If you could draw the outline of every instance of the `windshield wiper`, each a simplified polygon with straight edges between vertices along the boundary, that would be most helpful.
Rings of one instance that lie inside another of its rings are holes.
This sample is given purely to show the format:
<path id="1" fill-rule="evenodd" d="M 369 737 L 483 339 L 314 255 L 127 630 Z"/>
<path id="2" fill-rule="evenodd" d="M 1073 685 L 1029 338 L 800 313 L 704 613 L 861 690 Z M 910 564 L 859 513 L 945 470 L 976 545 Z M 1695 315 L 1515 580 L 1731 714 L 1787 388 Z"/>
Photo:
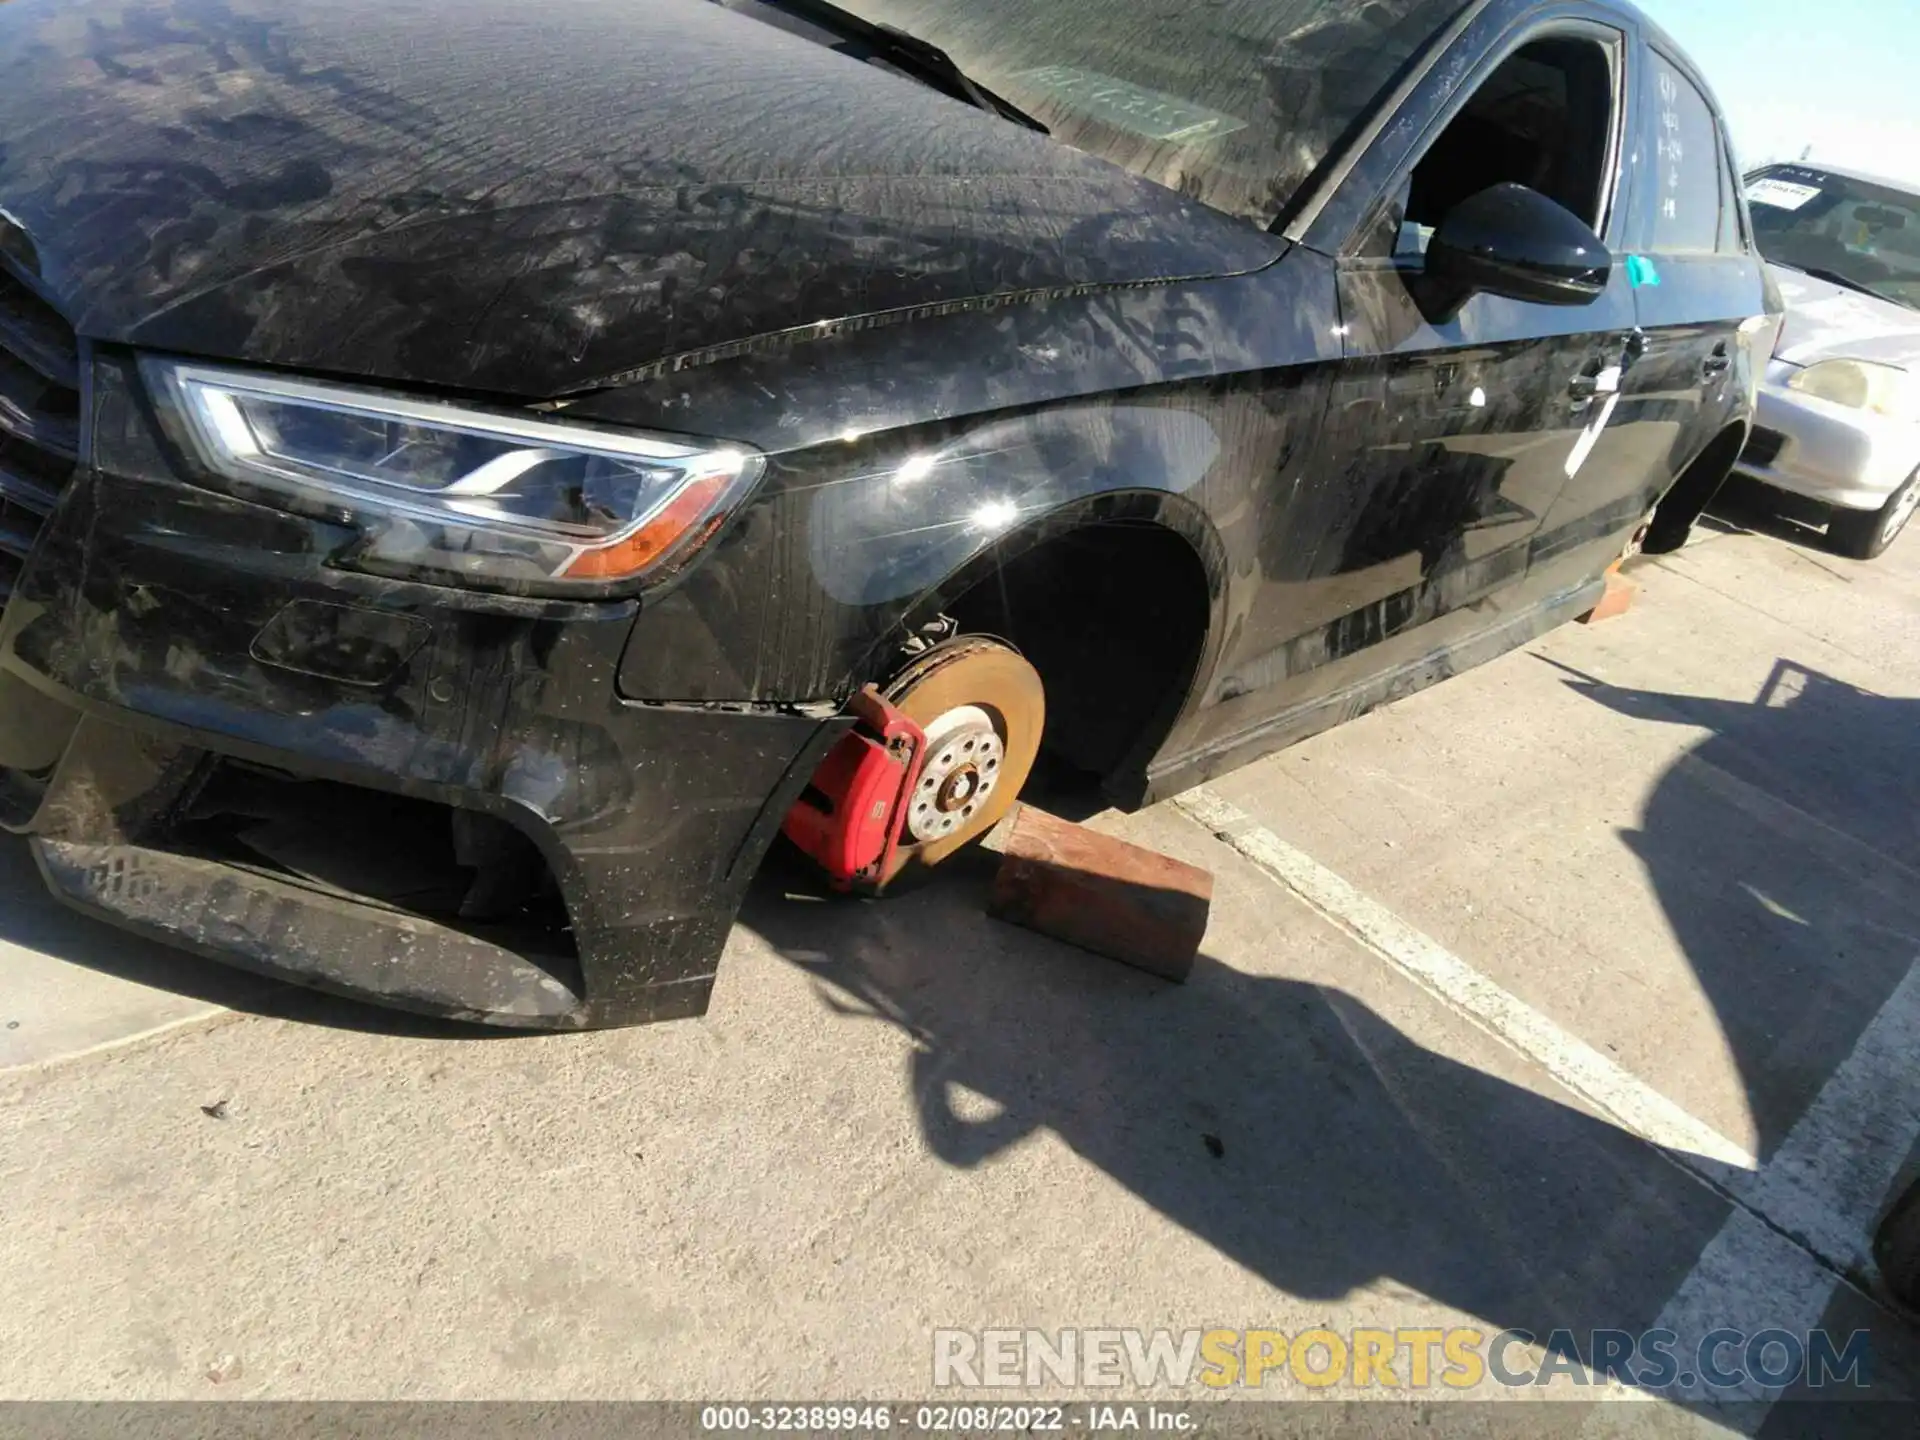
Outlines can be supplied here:
<path id="1" fill-rule="evenodd" d="M 1908 308 L 1914 308 L 1910 303 L 1883 292 L 1839 272 L 1823 268 L 1794 266 L 1808 276 L 1829 282 L 1882 301 Z"/>
<path id="2" fill-rule="evenodd" d="M 926 40 L 891 25 L 870 21 L 828 0 L 768 0 L 771 4 L 796 11 L 864 46 L 869 53 L 959 99 L 1043 134 L 1051 133 L 1048 126 L 974 80 L 941 48 Z"/>

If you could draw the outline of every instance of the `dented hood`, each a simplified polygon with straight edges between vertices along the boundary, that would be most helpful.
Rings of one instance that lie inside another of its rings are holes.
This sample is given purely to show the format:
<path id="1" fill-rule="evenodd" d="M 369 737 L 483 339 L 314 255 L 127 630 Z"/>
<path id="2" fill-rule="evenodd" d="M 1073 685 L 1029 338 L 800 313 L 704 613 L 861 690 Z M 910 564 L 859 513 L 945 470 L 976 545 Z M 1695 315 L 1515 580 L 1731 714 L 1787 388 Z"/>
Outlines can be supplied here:
<path id="1" fill-rule="evenodd" d="M 862 316 L 1051 291 L 1233 273 L 1268 263 L 1281 247 L 1270 236 L 1105 163 L 916 84 L 704 0 L 465 0 L 174 0 L 0 0 L 0 246 L 85 336 L 228 359 L 538 398 L 596 386 L 633 369 Z"/>

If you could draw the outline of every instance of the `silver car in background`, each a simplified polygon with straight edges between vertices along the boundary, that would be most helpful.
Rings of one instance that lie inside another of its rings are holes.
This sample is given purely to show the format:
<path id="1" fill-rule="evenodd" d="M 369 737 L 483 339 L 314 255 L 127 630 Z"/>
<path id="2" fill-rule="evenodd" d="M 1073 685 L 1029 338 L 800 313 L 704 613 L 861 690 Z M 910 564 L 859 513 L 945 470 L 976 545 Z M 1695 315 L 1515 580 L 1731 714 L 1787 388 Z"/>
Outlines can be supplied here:
<path id="1" fill-rule="evenodd" d="M 1746 177 L 1757 242 L 1785 304 L 1786 318 L 1759 393 L 1755 428 L 1735 473 L 1806 503 L 1783 503 L 1784 510 L 1827 523 L 1828 542 L 1840 552 L 1865 560 L 1881 555 L 1906 527 L 1920 502 L 1920 191 L 1825 165 L 1794 164 L 1765 167 Z"/>

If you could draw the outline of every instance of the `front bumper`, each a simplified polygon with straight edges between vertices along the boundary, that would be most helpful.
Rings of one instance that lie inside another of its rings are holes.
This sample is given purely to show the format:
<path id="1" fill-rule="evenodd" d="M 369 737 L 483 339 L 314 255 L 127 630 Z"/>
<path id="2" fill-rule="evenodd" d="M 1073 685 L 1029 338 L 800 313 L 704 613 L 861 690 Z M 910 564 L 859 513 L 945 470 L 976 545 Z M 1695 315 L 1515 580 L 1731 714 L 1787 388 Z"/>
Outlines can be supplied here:
<path id="1" fill-rule="evenodd" d="M 1775 360 L 1759 390 L 1753 437 L 1735 468 L 1738 473 L 1774 488 L 1840 508 L 1867 511 L 1879 510 L 1920 465 L 1920 426 L 1863 411 L 1850 409 L 1798 392 L 1787 385 L 1796 368 Z"/>
<path id="2" fill-rule="evenodd" d="M 846 724 L 779 707 L 633 703 L 616 695 L 615 677 L 636 618 L 632 602 L 525 601 L 344 574 L 321 563 L 340 540 L 326 525 L 231 499 L 181 481 L 125 367 L 96 366 L 91 459 L 59 502 L 0 622 L 0 824 L 31 835 L 44 876 L 63 900 L 105 919 L 237 965 L 346 994 L 434 1014 L 547 1029 L 634 1023 L 702 1013 L 736 906 L 788 807 Z M 379 854 L 360 857 L 374 874 L 413 862 L 420 832 L 379 816 L 472 815 L 536 851 L 564 913 L 552 933 L 529 945 L 524 926 L 478 920 L 207 846 L 188 822 L 230 770 L 262 789 L 290 783 L 346 799 Z"/>

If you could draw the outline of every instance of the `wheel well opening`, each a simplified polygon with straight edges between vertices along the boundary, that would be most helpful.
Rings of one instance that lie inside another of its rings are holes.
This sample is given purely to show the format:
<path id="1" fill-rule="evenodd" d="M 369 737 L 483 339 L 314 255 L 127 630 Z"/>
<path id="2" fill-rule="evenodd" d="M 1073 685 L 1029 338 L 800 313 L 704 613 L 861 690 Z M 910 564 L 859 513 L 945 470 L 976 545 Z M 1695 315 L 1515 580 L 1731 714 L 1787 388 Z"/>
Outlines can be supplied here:
<path id="1" fill-rule="evenodd" d="M 1152 523 L 1112 521 L 1077 529 L 1013 557 L 947 607 L 960 632 L 996 635 L 1017 646 L 1039 673 L 1045 687 L 1047 720 L 1034 783 L 1052 793 L 1101 790 L 1124 805 L 1137 799 L 1138 775 L 1158 749 L 1185 700 L 1200 660 L 1209 622 L 1209 588 L 1203 564 L 1188 541 Z"/>
<path id="2" fill-rule="evenodd" d="M 1685 544 L 1692 526 L 1710 506 L 1731 474 L 1746 442 L 1748 427 L 1744 422 L 1728 426 L 1707 445 L 1659 502 L 1644 547 L 1646 554 L 1669 553 Z"/>

